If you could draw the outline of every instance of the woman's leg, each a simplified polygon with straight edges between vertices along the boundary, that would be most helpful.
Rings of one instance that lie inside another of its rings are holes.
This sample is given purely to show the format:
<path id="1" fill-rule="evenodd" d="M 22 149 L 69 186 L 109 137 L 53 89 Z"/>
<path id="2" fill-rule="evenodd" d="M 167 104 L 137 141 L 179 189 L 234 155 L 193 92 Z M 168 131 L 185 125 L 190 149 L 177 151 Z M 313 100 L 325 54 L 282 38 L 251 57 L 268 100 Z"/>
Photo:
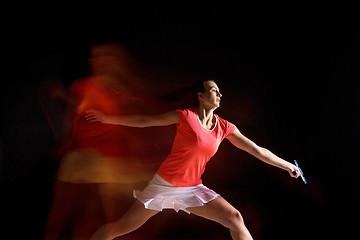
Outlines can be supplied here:
<path id="1" fill-rule="evenodd" d="M 137 229 L 143 225 L 147 220 L 158 213 L 158 211 L 147 209 L 144 206 L 141 202 L 137 200 L 132 206 L 118 221 L 106 224 L 99 228 L 90 239 L 93 240 L 110 240 L 116 237 L 124 235 L 133 231 Z"/>
<path id="2" fill-rule="evenodd" d="M 187 210 L 196 215 L 219 223 L 228 228 L 229 228 L 233 240 L 252 240 L 252 238 L 244 223 L 244 221 L 239 211 L 238 211 L 223 198 L 219 196 L 215 199 L 201 207 L 195 207 L 187 208 Z"/>

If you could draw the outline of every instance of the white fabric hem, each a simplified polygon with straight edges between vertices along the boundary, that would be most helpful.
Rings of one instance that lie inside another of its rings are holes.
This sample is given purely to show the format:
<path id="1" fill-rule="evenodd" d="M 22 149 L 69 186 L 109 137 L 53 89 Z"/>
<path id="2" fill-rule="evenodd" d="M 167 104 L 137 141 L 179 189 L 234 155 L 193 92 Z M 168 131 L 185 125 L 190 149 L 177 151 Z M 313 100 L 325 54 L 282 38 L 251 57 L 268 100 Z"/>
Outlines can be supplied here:
<path id="1" fill-rule="evenodd" d="M 208 188 L 202 184 L 190 187 L 176 187 L 170 184 L 160 177 L 159 175 L 155 174 L 154 178 L 150 181 L 147 187 L 142 191 L 134 190 L 133 194 L 135 199 L 136 198 L 144 204 L 145 208 L 160 211 L 164 209 L 173 209 L 177 212 L 181 210 L 189 214 L 191 213 L 186 208 L 193 207 L 199 207 L 213 200 L 219 196 L 216 192 Z"/>

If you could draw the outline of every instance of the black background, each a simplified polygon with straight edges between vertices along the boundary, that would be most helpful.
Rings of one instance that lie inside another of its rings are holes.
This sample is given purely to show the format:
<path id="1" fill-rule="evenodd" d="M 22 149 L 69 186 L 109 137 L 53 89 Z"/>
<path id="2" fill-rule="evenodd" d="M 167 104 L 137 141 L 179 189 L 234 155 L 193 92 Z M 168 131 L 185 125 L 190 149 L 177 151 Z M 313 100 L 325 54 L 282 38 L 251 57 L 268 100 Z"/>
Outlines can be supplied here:
<path id="1" fill-rule="evenodd" d="M 3 58 L 2 102 L 1 163 L 1 201 L 2 235 L 12 239 L 28 238 L 41 239 L 45 229 L 46 219 L 52 199 L 53 179 L 58 164 L 48 157 L 55 144 L 52 134 L 38 102 L 38 84 L 46 79 L 57 78 L 67 86 L 74 80 L 86 75 L 88 51 L 92 45 L 109 42 L 117 42 L 127 47 L 136 60 L 150 67 L 156 67 L 191 76 L 207 76 L 217 80 L 223 95 L 222 107 L 217 113 L 237 125 L 240 130 L 251 139 L 289 161 L 297 158 L 309 182 L 306 186 L 299 180 L 292 180 L 282 171 L 264 165 L 227 143 L 223 144 L 204 176 L 204 183 L 219 192 L 243 213 L 245 220 L 254 208 L 262 227 L 260 239 L 321 239 L 326 237 L 349 236 L 355 222 L 354 212 L 357 171 L 357 156 L 359 121 L 359 52 L 359 25 L 329 23 L 326 19 L 314 21 L 290 20 L 272 21 L 268 19 L 254 21 L 256 17 L 245 19 L 242 15 L 247 11 L 233 6 L 223 7 L 205 4 L 201 6 L 169 4 L 136 4 L 129 6 L 119 3 L 110 5 L 62 6 L 58 5 L 21 8 L 4 8 Z M 167 211 L 160 217 L 172 219 L 160 239 L 204 239 L 209 228 L 216 229 L 217 225 L 186 214 L 177 215 Z M 224 157 L 230 159 L 225 163 L 220 160 Z M 224 231 L 224 239 L 230 236 Z M 146 225 L 156 224 L 155 220 Z"/>

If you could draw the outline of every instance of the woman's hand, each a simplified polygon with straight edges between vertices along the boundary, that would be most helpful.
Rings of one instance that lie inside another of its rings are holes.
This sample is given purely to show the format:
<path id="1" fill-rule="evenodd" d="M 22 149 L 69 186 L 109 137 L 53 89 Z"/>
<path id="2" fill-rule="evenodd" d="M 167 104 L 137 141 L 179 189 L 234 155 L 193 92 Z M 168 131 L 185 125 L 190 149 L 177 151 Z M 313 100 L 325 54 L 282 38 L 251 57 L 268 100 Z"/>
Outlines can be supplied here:
<path id="1" fill-rule="evenodd" d="M 294 178 L 298 178 L 300 176 L 300 172 L 298 168 L 294 165 L 290 163 L 288 163 L 286 167 L 286 169 L 290 175 L 290 176 Z"/>
<path id="2" fill-rule="evenodd" d="M 87 111 L 86 110 L 86 114 L 85 117 L 87 121 L 92 122 L 98 122 L 105 123 L 106 116 L 102 113 L 102 112 L 91 109 Z"/>

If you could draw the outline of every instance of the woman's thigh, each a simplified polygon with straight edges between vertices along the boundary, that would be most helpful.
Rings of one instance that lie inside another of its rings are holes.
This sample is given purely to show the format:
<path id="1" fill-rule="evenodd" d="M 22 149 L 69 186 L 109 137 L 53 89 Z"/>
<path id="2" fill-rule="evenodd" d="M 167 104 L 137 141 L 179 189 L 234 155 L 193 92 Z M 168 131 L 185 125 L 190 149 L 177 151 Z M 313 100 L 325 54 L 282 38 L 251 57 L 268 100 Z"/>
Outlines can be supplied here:
<path id="1" fill-rule="evenodd" d="M 242 218 L 238 210 L 236 209 L 229 203 L 223 198 L 220 196 L 215 199 L 199 207 L 193 207 L 187 208 L 187 210 L 196 215 L 205 218 L 219 223 L 225 226 L 231 228 L 232 223 L 232 219 L 241 219 L 242 222 Z"/>
<path id="2" fill-rule="evenodd" d="M 135 228 L 140 226 L 144 223 L 150 218 L 158 213 L 159 211 L 152 210 L 148 209 L 145 208 L 143 203 L 142 203 L 138 200 L 135 201 L 135 202 L 130 208 L 118 221 L 119 222 L 126 223 L 126 225 L 130 225 L 134 224 Z"/>

